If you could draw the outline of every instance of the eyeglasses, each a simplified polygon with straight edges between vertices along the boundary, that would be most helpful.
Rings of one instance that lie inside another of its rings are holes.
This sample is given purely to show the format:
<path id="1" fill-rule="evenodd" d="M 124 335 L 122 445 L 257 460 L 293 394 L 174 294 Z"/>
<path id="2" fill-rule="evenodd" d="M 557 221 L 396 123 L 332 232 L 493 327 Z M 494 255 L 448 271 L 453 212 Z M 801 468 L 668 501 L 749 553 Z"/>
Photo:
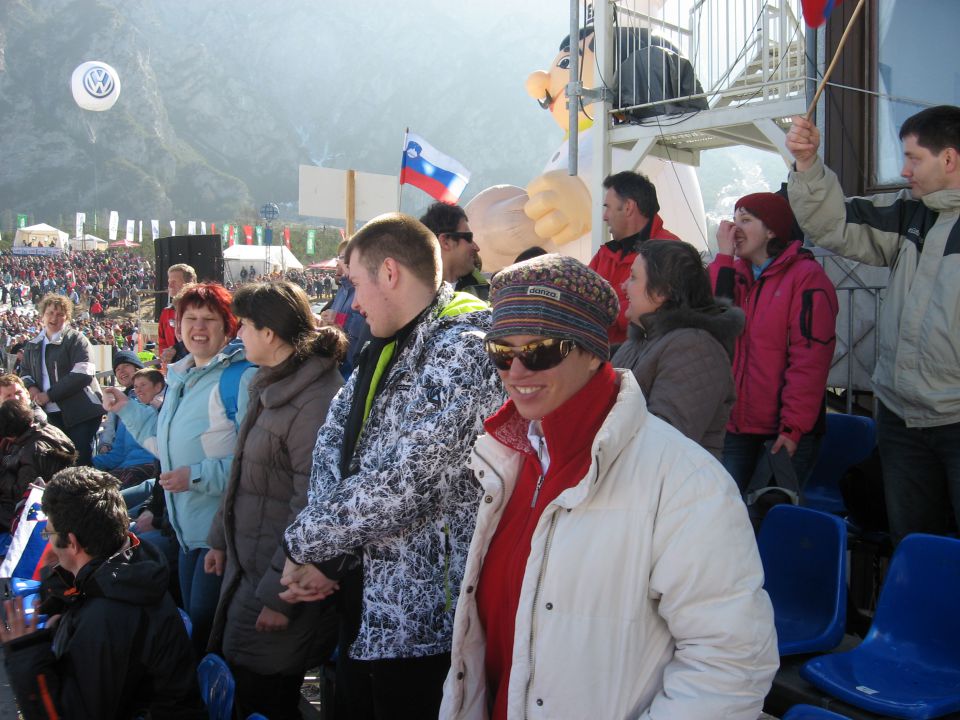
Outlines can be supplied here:
<path id="1" fill-rule="evenodd" d="M 548 338 L 543 340 L 530 343 L 518 347 L 503 345 L 490 341 L 485 341 L 485 348 L 492 363 L 500 370 L 506 371 L 510 369 L 515 358 L 520 360 L 524 367 L 531 371 L 541 371 L 550 369 L 560 364 L 570 353 L 576 345 L 573 341 Z"/>
<path id="2" fill-rule="evenodd" d="M 473 242 L 474 235 L 472 231 L 467 231 L 465 232 L 453 232 L 441 233 L 441 235 L 445 235 L 456 240 L 465 240 L 469 243 Z"/>
<path id="3" fill-rule="evenodd" d="M 56 531 L 51 531 L 45 528 L 40 533 L 42 538 L 46 541 L 50 540 L 51 536 L 59 535 L 60 533 Z"/>

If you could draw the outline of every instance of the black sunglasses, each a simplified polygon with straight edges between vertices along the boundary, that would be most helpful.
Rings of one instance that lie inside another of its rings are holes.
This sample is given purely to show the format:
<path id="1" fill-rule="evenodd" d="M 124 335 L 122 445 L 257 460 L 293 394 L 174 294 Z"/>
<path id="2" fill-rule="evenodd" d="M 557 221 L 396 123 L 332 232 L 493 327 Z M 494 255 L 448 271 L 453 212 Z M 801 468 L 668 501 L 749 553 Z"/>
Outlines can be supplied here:
<path id="1" fill-rule="evenodd" d="M 456 240 L 466 240 L 468 243 L 473 242 L 474 235 L 472 231 L 467 231 L 465 232 L 451 232 L 441 233 L 441 235 L 445 235 Z"/>
<path id="2" fill-rule="evenodd" d="M 492 341 L 485 341 L 485 348 L 491 361 L 499 370 L 507 371 L 511 368 L 514 358 L 518 359 L 529 371 L 541 371 L 550 369 L 560 364 L 570 353 L 576 345 L 573 341 L 549 338 L 517 347 L 498 344 Z"/>

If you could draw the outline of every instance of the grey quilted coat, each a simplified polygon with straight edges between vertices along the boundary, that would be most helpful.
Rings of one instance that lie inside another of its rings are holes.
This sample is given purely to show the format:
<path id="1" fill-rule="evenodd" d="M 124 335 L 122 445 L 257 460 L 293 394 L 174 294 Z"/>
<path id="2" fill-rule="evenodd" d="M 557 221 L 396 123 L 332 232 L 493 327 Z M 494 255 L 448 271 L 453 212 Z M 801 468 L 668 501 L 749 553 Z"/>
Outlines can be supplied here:
<path id="1" fill-rule="evenodd" d="M 239 432 L 237 448 L 221 507 L 212 524 L 208 541 L 211 547 L 226 550 L 226 561 L 220 598 L 211 634 L 210 649 L 223 653 L 229 661 L 261 674 L 294 674 L 302 672 L 325 628 L 332 631 L 336 624 L 323 603 L 286 604 L 277 595 L 285 589 L 279 582 L 285 559 L 282 543 L 283 531 L 306 504 L 312 453 L 318 430 L 326 416 L 330 401 L 343 383 L 333 359 L 313 354 L 300 364 L 289 361 L 274 368 L 260 368 L 251 382 L 249 406 Z M 253 628 L 264 605 L 289 617 L 288 629 L 278 632 L 258 632 Z"/>

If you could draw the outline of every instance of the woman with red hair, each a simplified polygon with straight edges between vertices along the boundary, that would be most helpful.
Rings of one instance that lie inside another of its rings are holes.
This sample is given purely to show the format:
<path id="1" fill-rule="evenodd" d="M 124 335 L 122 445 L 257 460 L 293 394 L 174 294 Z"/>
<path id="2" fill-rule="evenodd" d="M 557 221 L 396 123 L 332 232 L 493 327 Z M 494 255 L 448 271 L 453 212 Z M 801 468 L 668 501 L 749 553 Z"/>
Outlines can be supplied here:
<path id="1" fill-rule="evenodd" d="M 166 398 L 160 412 L 132 400 L 116 389 L 106 389 L 105 405 L 116 412 L 138 442 L 159 458 L 161 470 L 158 480 L 165 492 L 169 519 L 179 543 L 179 578 L 184 607 L 192 620 L 194 647 L 200 657 L 205 651 L 220 588 L 220 576 L 204 573 L 203 560 L 208 548 L 207 537 L 227 481 L 237 441 L 237 429 L 246 409 L 249 383 L 256 370 L 246 359 L 242 343 L 232 343 L 238 323 L 230 308 L 232 297 L 220 284 L 189 284 L 176 298 L 177 331 L 189 354 L 184 358 L 168 366 Z"/>

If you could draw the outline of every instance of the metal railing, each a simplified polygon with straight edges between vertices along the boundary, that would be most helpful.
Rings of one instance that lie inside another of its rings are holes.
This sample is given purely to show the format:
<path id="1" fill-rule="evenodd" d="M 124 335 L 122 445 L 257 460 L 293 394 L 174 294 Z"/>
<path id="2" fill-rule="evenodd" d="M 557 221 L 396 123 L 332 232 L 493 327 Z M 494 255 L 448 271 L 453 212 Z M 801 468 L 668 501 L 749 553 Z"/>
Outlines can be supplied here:
<path id="1" fill-rule="evenodd" d="M 695 0 L 614 0 L 613 5 L 614 29 L 614 73 L 611 85 L 614 95 L 614 111 L 627 117 L 684 112 L 683 105 L 690 104 L 689 111 L 711 107 L 746 104 L 800 96 L 805 92 L 804 27 L 800 17 L 799 0 Z"/>

